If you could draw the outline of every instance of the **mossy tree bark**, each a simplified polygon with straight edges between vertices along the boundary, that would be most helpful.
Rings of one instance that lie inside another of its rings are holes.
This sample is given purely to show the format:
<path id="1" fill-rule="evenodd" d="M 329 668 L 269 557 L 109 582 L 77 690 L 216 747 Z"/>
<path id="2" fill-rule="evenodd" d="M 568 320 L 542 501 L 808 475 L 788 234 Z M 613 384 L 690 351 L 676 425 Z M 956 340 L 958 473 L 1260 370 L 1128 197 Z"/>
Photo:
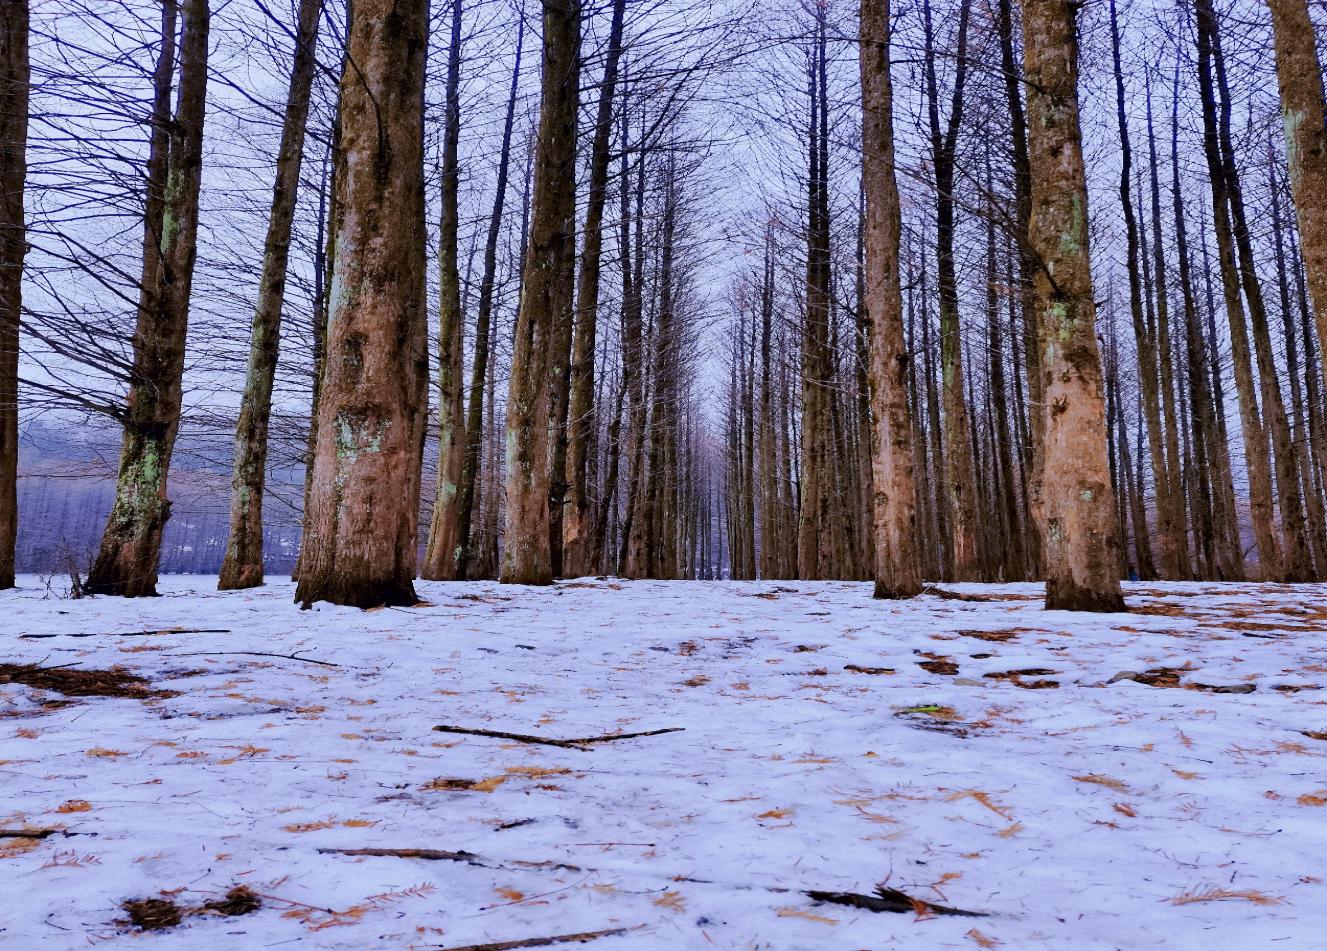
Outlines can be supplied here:
<path id="1" fill-rule="evenodd" d="M 24 199 L 30 75 L 29 54 L 29 0 L 0 0 L 0 590 L 12 587 L 15 581 L 15 553 L 18 523 L 17 492 L 18 430 L 18 361 L 22 274 L 26 247 Z"/>
<path id="2" fill-rule="evenodd" d="M 322 0 L 300 0 L 295 53 L 288 90 L 259 289 L 259 299 L 252 323 L 250 353 L 235 439 L 229 537 L 218 584 L 220 591 L 260 586 L 264 578 L 263 549 L 263 505 L 273 384 L 277 365 L 292 225 L 296 206 L 310 96 L 316 65 L 316 47 Z"/>
<path id="3" fill-rule="evenodd" d="M 340 84 L 340 145 L 336 178 L 336 228 L 326 360 L 318 407 L 318 433 L 296 599 L 306 607 L 319 600 L 359 607 L 414 603 L 419 486 L 428 372 L 426 304 L 424 291 L 423 94 L 428 0 L 353 0 L 347 62 Z"/>
<path id="4" fill-rule="evenodd" d="M 899 263 L 901 212 L 895 165 L 890 64 L 890 0 L 862 0 L 860 7 L 860 67 L 862 90 L 863 189 L 865 194 L 863 307 L 870 334 L 868 374 L 873 421 L 873 510 L 875 530 L 875 598 L 908 598 L 921 592 L 922 565 L 913 468 L 914 435 L 909 403 L 909 359 L 905 339 Z"/>
<path id="5" fill-rule="evenodd" d="M 529 243 L 524 260 L 524 275 L 513 350 L 507 406 L 506 460 L 507 464 L 506 521 L 501 580 L 508 583 L 549 584 L 554 579 L 549 530 L 551 471 L 550 435 L 557 433 L 549 391 L 559 329 L 570 319 L 572 303 L 571 275 L 575 252 L 575 169 L 580 68 L 581 0 L 544 0 L 541 108 L 534 160 L 534 191 Z"/>
<path id="6" fill-rule="evenodd" d="M 179 425 L 190 294 L 196 253 L 210 15 L 207 0 L 184 0 L 180 8 L 182 15 L 178 100 L 173 120 L 169 114 L 175 26 L 174 4 L 163 4 L 163 47 L 155 75 L 152 148 L 149 160 L 142 287 L 133 344 L 133 367 L 127 403 L 122 415 L 123 437 L 114 503 L 85 587 L 89 593 L 135 596 L 155 596 L 162 532 L 171 512 L 167 494 L 167 476 Z"/>
<path id="7" fill-rule="evenodd" d="M 1077 4 L 1069 0 L 1023 0 L 1024 46 L 1031 182 L 1031 218 L 1027 245 L 1038 261 L 1031 288 L 1038 313 L 1044 405 L 1037 410 L 1043 414 L 1044 445 L 1032 490 L 1042 526 L 1048 609 L 1115 611 L 1124 609 L 1118 576 L 1120 542 L 1107 456 L 1101 360 L 1095 333 L 1095 311 L 1089 258 L 1087 196 L 1077 98 L 1078 50 L 1076 31 Z"/>

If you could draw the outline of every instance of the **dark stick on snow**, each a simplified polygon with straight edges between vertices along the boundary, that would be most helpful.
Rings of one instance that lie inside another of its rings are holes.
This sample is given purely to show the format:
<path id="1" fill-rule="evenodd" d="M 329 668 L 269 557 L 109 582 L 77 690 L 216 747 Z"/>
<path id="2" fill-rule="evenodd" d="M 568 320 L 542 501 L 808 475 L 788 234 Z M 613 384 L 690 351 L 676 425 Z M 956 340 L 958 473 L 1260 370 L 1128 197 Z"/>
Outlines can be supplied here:
<path id="1" fill-rule="evenodd" d="M 22 830 L 0 829 L 0 838 L 15 838 L 44 839 L 53 835 L 61 835 L 66 837 L 79 834 L 56 829 L 34 829 Z"/>
<path id="2" fill-rule="evenodd" d="M 172 634 L 227 634 L 233 631 L 226 629 L 162 629 L 131 632 L 112 632 L 108 634 L 101 634 L 97 632 L 44 634 L 26 634 L 20 635 L 20 639 L 47 639 L 65 636 L 76 638 L 84 638 L 98 636 L 112 636 L 127 637 L 148 636 Z"/>
<path id="3" fill-rule="evenodd" d="M 636 738 L 653 736 L 682 731 L 684 728 L 669 728 L 640 732 L 571 739 L 556 739 L 508 732 L 443 725 L 433 727 L 434 731 L 448 733 L 506 739 L 518 742 L 552 746 L 563 748 L 585 750 L 591 744 Z"/>
<path id="4" fill-rule="evenodd" d="M 459 946 L 442 949 L 440 951 L 507 951 L 513 949 L 536 947 L 543 947 L 560 944 L 585 943 L 599 938 L 623 935 L 634 929 L 623 928 L 553 936 L 522 939 L 500 942 Z"/>
<path id="5" fill-rule="evenodd" d="M 409 858 L 433 861 L 452 861 L 485 867 L 476 854 L 463 851 L 453 851 L 413 848 L 357 848 L 353 849 L 331 848 L 320 848 L 316 851 L 322 854 L 338 854 L 352 856 Z"/>
<path id="6" fill-rule="evenodd" d="M 806 895 L 816 901 L 857 908 L 879 913 L 909 913 L 975 917 L 988 917 L 986 913 L 963 910 L 914 899 L 902 892 L 895 889 L 880 887 L 873 896 L 847 892 L 807 891 Z"/>
<path id="7" fill-rule="evenodd" d="M 202 656 L 256 656 L 288 659 L 318 665 L 334 667 L 343 666 L 336 663 L 302 657 L 292 654 L 286 654 L 262 652 L 238 651 L 202 651 L 198 652 L 174 653 L 164 656 L 177 657 Z"/>

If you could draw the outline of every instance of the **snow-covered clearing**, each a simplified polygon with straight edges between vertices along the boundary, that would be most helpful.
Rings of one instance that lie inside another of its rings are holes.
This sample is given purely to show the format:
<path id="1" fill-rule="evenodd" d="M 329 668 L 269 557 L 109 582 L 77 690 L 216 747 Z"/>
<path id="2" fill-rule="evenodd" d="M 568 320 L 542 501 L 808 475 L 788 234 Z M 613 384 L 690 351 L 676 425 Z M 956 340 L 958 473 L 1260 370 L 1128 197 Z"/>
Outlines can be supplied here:
<path id="1" fill-rule="evenodd" d="M 35 577 L 0 597 L 1 663 L 124 669 L 175 695 L 140 698 L 64 695 L 0 682 L 0 830 L 61 830 L 42 838 L 0 837 L 0 945 L 21 949 L 83 948 L 89 940 L 147 948 L 441 948 L 624 928 L 587 946 L 599 951 L 652 948 L 884 949 L 1324 948 L 1327 894 L 1327 587 L 1132 584 L 1129 614 L 1093 617 L 1042 611 L 1035 586 L 956 587 L 996 599 L 982 602 L 926 596 L 906 605 L 873 602 L 866 584 L 577 582 L 540 590 L 485 583 L 420 585 L 430 605 L 406 610 L 296 609 L 289 584 L 219 595 L 208 578 L 164 578 L 159 600 L 50 600 Z M 171 929 L 142 933 L 120 924 L 122 900 L 167 894 L 195 908 L 239 883 L 259 894 L 264 907 L 240 918 L 196 913 Z M 988 914 L 988 918 L 882 913 L 812 900 L 809 890 L 869 893 L 881 882 L 920 900 Z M 682 731 L 567 748 L 432 730 L 436 724 L 566 739 L 682 727 Z M 344 854 L 364 849 L 470 852 L 450 859 Z M 1115 674 L 1190 667 L 1143 684 Z M 1257 687 L 1245 694 L 1165 686 L 1188 685 Z M 226 633 L 124 634 L 168 628 L 208 628 Z"/>

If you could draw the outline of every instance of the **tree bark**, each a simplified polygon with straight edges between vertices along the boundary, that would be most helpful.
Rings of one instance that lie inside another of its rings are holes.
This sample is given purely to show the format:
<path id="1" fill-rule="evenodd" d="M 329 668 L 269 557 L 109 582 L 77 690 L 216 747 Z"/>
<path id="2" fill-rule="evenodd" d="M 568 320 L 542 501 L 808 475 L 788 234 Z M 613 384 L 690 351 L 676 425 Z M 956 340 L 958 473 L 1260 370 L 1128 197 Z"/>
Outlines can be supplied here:
<path id="1" fill-rule="evenodd" d="M 913 463 L 914 444 L 913 423 L 908 403 L 909 359 L 904 336 L 903 309 L 899 260 L 901 212 L 895 165 L 890 64 L 890 0 L 862 0 L 860 7 L 860 66 L 862 90 L 863 187 L 865 194 L 864 252 L 865 264 L 863 308 L 870 331 L 869 380 L 874 421 L 873 492 L 875 536 L 874 597 L 889 599 L 906 598 L 921 593 L 923 558 L 919 543 Z"/>
<path id="2" fill-rule="evenodd" d="M 264 577 L 263 550 L 263 505 L 273 385 L 277 363 L 292 225 L 296 206 L 310 96 L 316 68 L 316 47 L 322 0 L 300 0 L 295 52 L 289 85 L 259 287 L 259 299 L 252 322 L 250 352 L 236 432 L 231 494 L 229 539 L 220 572 L 218 590 L 244 589 L 261 585 Z"/>
<path id="3" fill-rule="evenodd" d="M 462 479 L 467 440 L 464 398 L 464 323 L 458 253 L 459 213 L 460 74 L 463 0 L 451 0 L 449 55 L 445 91 L 445 113 L 441 170 L 441 209 L 439 227 L 439 280 L 438 427 L 439 449 L 434 502 L 422 573 L 427 580 L 457 580 L 465 577 L 465 552 L 461 543 L 459 486 Z"/>
<path id="4" fill-rule="evenodd" d="M 163 529 L 171 511 L 167 495 L 167 475 L 179 425 L 190 293 L 195 260 L 207 77 L 209 13 L 207 0 L 184 0 L 181 40 L 178 103 L 173 120 L 167 120 L 175 14 L 163 12 L 163 49 L 156 76 L 153 147 L 149 165 L 143 280 L 138 316 L 133 341 L 133 372 L 123 423 L 123 436 L 115 499 L 86 587 L 89 593 L 131 596 L 154 596 Z"/>
<path id="5" fill-rule="evenodd" d="M 514 341 L 507 408 L 507 463 L 506 530 L 501 579 L 505 583 L 548 584 L 554 579 L 550 538 L 550 428 L 556 430 L 550 391 L 556 341 L 560 328 L 570 319 L 572 303 L 569 277 L 575 252 L 575 169 L 580 60 L 581 0 L 543 0 L 543 59 L 540 120 L 534 165 L 534 185 L 530 245 L 525 257 L 523 287 Z"/>
<path id="6" fill-rule="evenodd" d="M 419 491 L 428 368 L 424 283 L 423 96 L 427 0 L 353 0 L 347 63 L 340 85 L 340 165 L 336 178 L 338 214 L 330 305 L 330 321 L 310 506 L 305 515 L 304 550 L 296 598 L 305 608 L 320 600 L 357 607 L 414 604 Z"/>
<path id="7" fill-rule="evenodd" d="M 1324 91 L 1321 66 L 1317 53 L 1317 35 L 1309 14 L 1307 0 L 1267 0 L 1272 17 L 1277 72 L 1286 142 L 1286 155 L 1310 297 L 1315 315 L 1319 353 L 1327 353 L 1327 123 L 1324 119 Z"/>
<path id="8" fill-rule="evenodd" d="M 18 518 L 17 479 L 18 447 L 18 363 L 22 273 L 26 247 L 24 201 L 30 80 L 29 47 L 29 0 L 0 0 L 0 590 L 14 587 Z"/>
<path id="9" fill-rule="evenodd" d="M 1119 540 L 1107 458 L 1101 362 L 1095 334 L 1095 315 L 1088 244 L 1087 194 L 1077 102 L 1078 44 L 1076 34 L 1076 5 L 1068 0 L 1025 0 L 1023 7 L 1032 200 L 1032 214 L 1028 243 L 1038 262 L 1032 287 L 1039 318 L 1044 394 L 1044 450 L 1034 484 L 1034 494 L 1041 523 L 1047 581 L 1046 606 L 1050 609 L 1116 611 L 1124 609 L 1117 572 Z"/>

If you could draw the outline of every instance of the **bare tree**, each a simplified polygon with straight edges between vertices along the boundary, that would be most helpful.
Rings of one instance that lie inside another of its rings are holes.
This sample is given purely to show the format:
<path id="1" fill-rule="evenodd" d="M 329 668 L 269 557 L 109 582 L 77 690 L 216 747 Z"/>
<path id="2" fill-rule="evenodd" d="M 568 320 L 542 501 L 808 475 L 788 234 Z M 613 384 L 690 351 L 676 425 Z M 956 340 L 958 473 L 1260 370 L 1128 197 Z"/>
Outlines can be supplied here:
<path id="1" fill-rule="evenodd" d="M 570 325 L 572 305 L 572 279 L 575 251 L 575 166 L 580 73 L 581 0 L 545 0 L 543 7 L 543 57 L 540 122 L 534 162 L 534 190 L 529 248 L 525 257 L 522 296 L 517 321 L 507 405 L 507 489 L 505 538 L 501 580 L 508 583 L 547 584 L 554 578 L 549 532 L 551 473 L 550 439 L 556 439 L 557 420 L 549 396 L 558 328 Z"/>
<path id="2" fill-rule="evenodd" d="M 140 596 L 155 594 L 162 533 L 171 510 L 167 495 L 167 476 L 179 426 L 190 297 L 196 257 L 210 15 L 207 0 L 186 0 L 182 5 L 178 102 L 173 119 L 168 117 L 173 68 L 175 17 L 172 4 L 163 4 L 162 48 L 156 78 L 140 304 L 133 342 L 134 360 L 128 402 L 122 418 L 123 434 L 115 501 L 85 588 L 89 593 Z"/>

